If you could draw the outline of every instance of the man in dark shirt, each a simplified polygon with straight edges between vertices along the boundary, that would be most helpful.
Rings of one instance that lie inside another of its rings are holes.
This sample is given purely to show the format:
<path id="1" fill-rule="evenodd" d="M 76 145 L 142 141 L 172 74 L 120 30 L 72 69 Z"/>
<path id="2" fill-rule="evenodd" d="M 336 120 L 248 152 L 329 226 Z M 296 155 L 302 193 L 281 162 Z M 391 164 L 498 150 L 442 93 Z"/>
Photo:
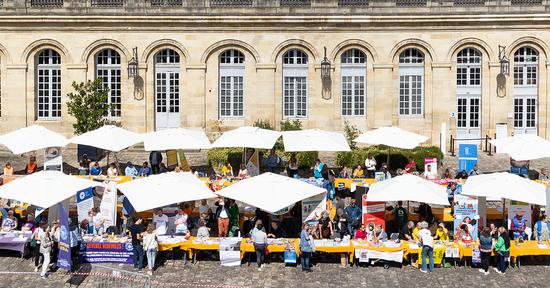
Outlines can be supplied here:
<path id="1" fill-rule="evenodd" d="M 139 217 L 135 217 L 132 225 L 128 228 L 128 233 L 132 240 L 133 251 L 134 261 L 134 270 L 140 270 L 143 268 L 144 252 L 142 242 L 142 234 L 144 231 L 143 218 Z"/>
<path id="2" fill-rule="evenodd" d="M 286 234 L 282 228 L 280 227 L 278 222 L 274 221 L 271 222 L 271 227 L 270 232 L 267 236 L 270 238 L 286 238 Z"/>
<path id="3" fill-rule="evenodd" d="M 398 203 L 396 208 L 394 211 L 395 220 L 395 224 L 398 230 L 400 231 L 407 223 L 408 219 L 407 210 L 403 207 L 402 206 L 402 201 L 398 201 Z"/>

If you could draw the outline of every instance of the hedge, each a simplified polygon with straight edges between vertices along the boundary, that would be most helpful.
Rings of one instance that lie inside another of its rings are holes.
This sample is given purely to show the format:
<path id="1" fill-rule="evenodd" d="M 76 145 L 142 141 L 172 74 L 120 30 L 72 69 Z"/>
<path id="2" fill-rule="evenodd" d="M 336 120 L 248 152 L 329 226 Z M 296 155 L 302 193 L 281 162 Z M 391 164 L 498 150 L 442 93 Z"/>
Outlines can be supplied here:
<path id="1" fill-rule="evenodd" d="M 390 153 L 390 170 L 396 170 L 400 168 L 403 169 L 408 162 L 408 158 L 411 156 L 416 163 L 418 171 L 423 171 L 424 167 L 423 163 L 425 158 L 437 158 L 439 163 L 443 158 L 443 154 L 438 147 L 434 146 L 428 147 L 419 147 L 412 149 L 405 149 L 391 148 Z M 373 146 L 365 148 L 359 148 L 355 149 L 350 152 L 339 152 L 336 159 L 337 165 L 351 167 L 358 164 L 364 164 L 367 155 L 373 155 L 379 165 L 383 163 L 387 162 L 388 147 L 383 145 Z"/>

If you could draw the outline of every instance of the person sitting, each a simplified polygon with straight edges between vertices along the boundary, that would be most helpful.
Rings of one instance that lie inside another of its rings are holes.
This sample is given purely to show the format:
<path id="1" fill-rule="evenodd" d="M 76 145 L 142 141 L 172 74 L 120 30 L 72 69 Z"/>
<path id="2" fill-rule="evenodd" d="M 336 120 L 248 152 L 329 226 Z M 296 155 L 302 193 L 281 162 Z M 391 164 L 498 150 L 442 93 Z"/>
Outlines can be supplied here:
<path id="1" fill-rule="evenodd" d="M 13 175 L 13 168 L 10 162 L 7 162 L 4 167 L 3 172 L 3 176 L 6 177 L 4 178 L 9 177 Z"/>
<path id="2" fill-rule="evenodd" d="M 287 236 L 285 232 L 280 226 L 278 222 L 274 220 L 271 221 L 271 226 L 270 233 L 266 235 L 268 236 L 266 237 L 273 238 L 286 238 Z"/>
<path id="3" fill-rule="evenodd" d="M 423 178 L 430 180 L 435 179 L 437 178 L 437 174 L 436 171 L 432 170 L 432 169 L 431 165 L 427 165 L 426 168 L 426 169 L 423 174 Z"/>
<path id="4" fill-rule="evenodd" d="M 407 241 L 411 241 L 415 238 L 413 238 L 413 234 L 415 227 L 415 225 L 413 221 L 408 221 L 406 225 L 400 228 L 400 239 L 402 239 Z"/>
<path id="5" fill-rule="evenodd" d="M 386 163 L 382 163 L 380 170 L 384 175 L 384 180 L 387 180 L 392 178 L 392 176 L 390 172 L 389 173 L 388 165 Z"/>
<path id="6" fill-rule="evenodd" d="M 21 230 L 24 232 L 30 231 L 33 232 L 36 226 L 36 223 L 33 215 L 32 214 L 28 214 L 26 223 L 22 226 Z"/>
<path id="7" fill-rule="evenodd" d="M 199 228 L 197 231 L 197 238 L 202 238 L 202 239 L 211 237 L 210 236 L 210 230 L 207 226 L 207 222 L 203 219 L 201 219 L 199 224 Z"/>
<path id="8" fill-rule="evenodd" d="M 2 231 L 11 231 L 16 229 L 18 225 L 18 223 L 17 219 L 14 215 L 14 211 L 13 210 L 9 210 L 7 214 L 8 216 L 3 220 L 2 225 Z"/>
<path id="9" fill-rule="evenodd" d="M 383 241 L 387 240 L 387 234 L 384 230 L 382 225 L 378 224 L 380 225 L 375 225 L 374 230 L 373 237 L 374 235 L 374 241 L 376 242 Z"/>
<path id="10" fill-rule="evenodd" d="M 313 239 L 321 239 L 319 225 L 318 223 L 314 223 L 310 228 L 310 235 L 311 235 Z"/>
<path id="11" fill-rule="evenodd" d="M 352 173 L 351 175 L 350 170 L 345 164 L 341 170 L 340 169 L 339 176 L 337 177 L 347 179 L 352 177 Z"/>
<path id="12" fill-rule="evenodd" d="M 168 216 L 164 214 L 161 208 L 157 208 L 153 210 L 153 214 L 152 223 L 155 224 L 156 231 L 157 235 L 164 235 L 167 233 L 167 229 L 169 221 Z"/>
<path id="13" fill-rule="evenodd" d="M 548 221 L 548 217 L 547 215 L 543 215 L 540 220 L 536 222 L 534 227 L 535 233 L 535 240 L 540 241 L 538 242 L 546 241 L 550 239 L 550 222 Z"/>
<path id="14" fill-rule="evenodd" d="M 473 168 L 469 173 L 469 176 L 472 176 L 481 175 L 482 173 L 478 166 L 478 164 L 476 163 Z"/>
<path id="15" fill-rule="evenodd" d="M 36 157 L 34 156 L 30 156 L 29 161 L 30 162 L 26 164 L 26 172 L 27 174 L 31 174 L 36 172 L 38 168 L 36 161 Z"/>
<path id="16" fill-rule="evenodd" d="M 436 231 L 434 239 L 437 240 L 445 241 L 449 241 L 448 229 L 446 229 L 444 223 L 440 222 Z"/>
<path id="17" fill-rule="evenodd" d="M 221 173 L 222 177 L 233 177 L 233 169 L 230 163 L 228 162 L 227 161 L 223 167 L 222 166 Z"/>
<path id="18" fill-rule="evenodd" d="M 416 226 L 413 230 L 412 235 L 412 239 L 415 241 L 419 241 L 419 232 L 422 228 L 422 222 L 420 221 L 418 222 L 417 222 Z"/>
<path id="19" fill-rule="evenodd" d="M 187 224 L 188 216 L 185 212 L 183 208 L 180 207 L 178 210 L 178 214 L 175 217 L 174 222 L 175 226 L 176 224 L 175 233 L 179 235 L 184 235 L 188 233 L 188 226 Z"/>
<path id="20" fill-rule="evenodd" d="M 92 162 L 91 164 L 90 171 L 90 175 L 97 176 L 102 174 L 102 170 L 98 162 Z"/>
<path id="21" fill-rule="evenodd" d="M 87 163 L 83 161 L 80 161 L 79 164 L 79 175 L 89 175 L 89 168 L 90 170 L 89 164 L 85 164 Z"/>
<path id="22" fill-rule="evenodd" d="M 540 173 L 539 174 L 539 180 L 550 180 L 550 174 L 546 168 L 542 168 Z"/>
<path id="23" fill-rule="evenodd" d="M 404 172 L 405 173 L 411 173 L 416 171 L 416 163 L 412 157 L 409 157 L 409 160 L 405 167 Z"/>
<path id="24" fill-rule="evenodd" d="M 142 168 L 140 168 L 138 175 L 140 177 L 147 177 L 151 175 L 152 175 L 152 171 L 150 167 L 148 166 L 148 162 L 143 162 L 143 164 Z"/>
<path id="25" fill-rule="evenodd" d="M 455 179 L 459 179 L 464 180 L 468 179 L 468 173 L 465 171 L 467 170 L 463 170 L 456 175 Z"/>
<path id="26" fill-rule="evenodd" d="M 101 213 L 100 212 L 99 208 L 95 207 L 93 208 L 92 208 L 90 212 L 91 220 L 90 222 L 93 224 L 93 231 L 94 235 L 101 235 L 105 232 L 104 227 L 105 220 Z"/>
<path id="27" fill-rule="evenodd" d="M 313 168 L 313 173 L 315 178 L 317 179 L 324 178 L 322 179 L 327 179 L 328 177 L 326 166 L 327 165 L 320 160 L 321 159 L 316 159 L 315 164 L 315 165 Z"/>
<path id="28" fill-rule="evenodd" d="M 107 170 L 107 176 L 110 177 L 114 177 L 118 176 L 118 171 L 114 163 L 110 163 L 112 164 L 109 164 L 109 168 Z"/>
<path id="29" fill-rule="evenodd" d="M 453 177 L 451 172 L 449 168 L 446 168 L 441 178 L 444 179 L 452 179 Z"/>
<path id="30" fill-rule="evenodd" d="M 354 238 L 354 239 L 359 240 L 366 240 L 367 237 L 366 228 L 364 224 L 361 224 L 359 228 L 356 232 Z"/>
<path id="31" fill-rule="evenodd" d="M 238 175 L 238 179 L 239 178 L 243 179 L 249 177 L 249 174 L 245 164 L 241 162 L 239 171 Z"/>
<path id="32" fill-rule="evenodd" d="M 127 162 L 127 167 L 125 169 L 125 175 L 128 176 L 132 177 L 136 177 L 138 176 L 138 172 L 134 165 L 133 166 L 132 162 Z"/>
<path id="33" fill-rule="evenodd" d="M 527 227 L 527 220 L 523 215 L 522 211 L 517 210 L 516 215 L 515 215 L 511 222 L 510 229 L 512 231 L 513 239 L 519 239 L 519 237 L 522 237 L 527 240 L 527 236 L 525 232 L 525 228 Z"/>
<path id="34" fill-rule="evenodd" d="M 331 239 L 334 235 L 333 223 L 332 222 L 329 217 L 328 211 L 323 211 L 321 215 L 321 220 L 320 218 L 319 223 L 320 233 L 321 239 Z"/>
<path id="35" fill-rule="evenodd" d="M 363 170 L 361 165 L 357 165 L 353 172 L 352 177 L 355 178 L 363 178 L 364 176 L 364 170 Z"/>

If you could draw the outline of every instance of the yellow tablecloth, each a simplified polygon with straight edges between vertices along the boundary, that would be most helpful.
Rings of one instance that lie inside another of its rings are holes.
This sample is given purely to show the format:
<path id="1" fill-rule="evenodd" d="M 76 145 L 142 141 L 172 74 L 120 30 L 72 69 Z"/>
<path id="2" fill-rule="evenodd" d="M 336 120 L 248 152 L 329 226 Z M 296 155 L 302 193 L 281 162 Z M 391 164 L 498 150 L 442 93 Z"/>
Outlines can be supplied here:
<path id="1" fill-rule="evenodd" d="M 197 237 L 191 237 L 187 242 L 187 249 L 183 249 L 181 250 L 186 250 L 190 253 L 188 253 L 190 259 L 191 258 L 192 259 L 194 254 L 196 250 L 219 250 L 220 244 L 219 246 L 218 238 L 214 237 L 209 238 L 213 242 L 208 244 L 203 242 L 197 243 L 193 240 L 197 239 Z"/>
<path id="2" fill-rule="evenodd" d="M 335 187 L 338 188 L 342 183 L 345 188 L 350 188 L 352 183 L 353 183 L 360 186 L 368 186 L 376 182 L 375 179 L 371 178 L 357 178 L 353 179 L 343 178 L 336 178 L 334 182 Z"/>
<path id="3" fill-rule="evenodd" d="M 158 248 L 159 251 L 165 251 L 170 250 L 173 248 L 180 248 L 181 250 L 188 251 L 189 249 L 189 241 L 187 240 L 185 241 L 173 243 L 159 243 Z"/>
<path id="4" fill-rule="evenodd" d="M 251 253 L 255 252 L 253 242 L 251 242 L 249 238 L 243 238 L 241 244 L 240 248 L 241 250 L 241 260 L 244 256 L 244 254 L 248 252 Z M 285 252 L 286 248 L 286 244 L 271 244 L 267 246 L 267 249 L 269 253 L 281 253 Z M 289 244 L 293 246 L 298 256 L 299 254 L 299 239 L 294 238 L 290 238 L 288 239 L 284 239 L 289 241 Z"/>
<path id="5" fill-rule="evenodd" d="M 537 241 L 526 241 L 518 245 L 517 246 L 513 240 L 510 247 L 510 257 L 530 256 L 545 255 L 550 255 L 550 245 L 547 241 L 542 243 L 548 248 L 544 249 L 538 247 Z"/>

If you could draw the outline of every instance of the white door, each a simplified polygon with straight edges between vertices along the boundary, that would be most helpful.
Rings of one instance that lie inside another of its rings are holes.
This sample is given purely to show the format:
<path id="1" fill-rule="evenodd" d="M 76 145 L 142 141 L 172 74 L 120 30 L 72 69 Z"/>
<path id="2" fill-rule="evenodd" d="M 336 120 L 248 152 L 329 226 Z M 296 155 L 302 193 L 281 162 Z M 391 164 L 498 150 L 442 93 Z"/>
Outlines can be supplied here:
<path id="1" fill-rule="evenodd" d="M 481 98 L 476 96 L 472 97 L 457 97 L 457 139 L 467 139 L 465 140 L 457 140 L 456 147 L 460 144 L 479 144 L 481 136 L 480 121 L 480 106 Z M 477 140 L 466 140 L 468 139 L 479 139 Z"/>
<path id="2" fill-rule="evenodd" d="M 179 85 L 179 72 L 175 71 L 161 71 L 156 71 L 155 100 L 155 119 L 156 130 L 160 130 L 170 128 L 180 128 Z"/>
<path id="3" fill-rule="evenodd" d="M 537 108 L 536 97 L 516 97 L 514 100 L 514 135 L 527 134 L 532 134 L 537 135 Z"/>

